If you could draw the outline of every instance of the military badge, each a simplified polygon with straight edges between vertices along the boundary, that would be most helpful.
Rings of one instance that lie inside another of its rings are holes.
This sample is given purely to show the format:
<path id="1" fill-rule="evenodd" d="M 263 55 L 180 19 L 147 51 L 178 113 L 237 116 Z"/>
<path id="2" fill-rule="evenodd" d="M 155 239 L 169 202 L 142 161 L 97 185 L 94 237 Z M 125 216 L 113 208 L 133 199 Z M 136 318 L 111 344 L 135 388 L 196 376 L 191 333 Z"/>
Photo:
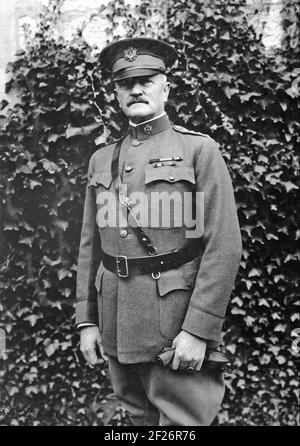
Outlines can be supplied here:
<path id="1" fill-rule="evenodd" d="M 137 57 L 138 48 L 130 47 L 126 49 L 124 49 L 123 56 L 124 54 L 124 59 L 129 62 L 133 62 Z"/>
<path id="2" fill-rule="evenodd" d="M 143 129 L 143 130 L 146 135 L 150 135 L 152 130 L 152 126 L 149 124 L 147 124 Z"/>

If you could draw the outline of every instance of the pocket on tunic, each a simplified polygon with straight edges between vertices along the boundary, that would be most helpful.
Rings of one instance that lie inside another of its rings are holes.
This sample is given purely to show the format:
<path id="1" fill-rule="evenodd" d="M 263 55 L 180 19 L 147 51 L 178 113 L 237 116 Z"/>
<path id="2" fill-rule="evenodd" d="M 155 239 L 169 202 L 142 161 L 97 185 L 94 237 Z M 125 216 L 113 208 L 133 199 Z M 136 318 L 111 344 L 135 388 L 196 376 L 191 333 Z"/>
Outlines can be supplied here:
<path id="1" fill-rule="evenodd" d="M 99 328 L 102 333 L 103 327 L 103 305 L 102 286 L 102 282 L 103 278 L 104 270 L 103 264 L 101 263 L 98 269 L 95 279 L 95 287 L 97 291 L 97 298 L 98 318 Z"/>
<path id="2" fill-rule="evenodd" d="M 161 336 L 169 340 L 173 340 L 181 330 L 184 319 L 187 311 L 199 268 L 199 259 L 195 259 L 177 268 L 161 273 L 160 278 L 156 280 L 159 297 L 159 312 L 160 332 Z"/>
<path id="3" fill-rule="evenodd" d="M 195 174 L 193 166 L 188 165 L 166 166 L 156 167 L 152 167 L 145 170 L 145 184 L 163 181 L 174 184 L 174 183 L 183 181 L 188 182 L 195 185 Z"/>
<path id="4" fill-rule="evenodd" d="M 95 192 L 96 204 L 97 209 L 96 220 L 99 229 L 106 229 L 111 225 L 115 226 L 117 217 L 116 200 L 114 194 L 111 190 L 112 177 L 110 171 L 96 171 L 89 180 L 88 185 L 89 188 L 94 188 Z"/>
<path id="5" fill-rule="evenodd" d="M 145 171 L 145 181 L 146 191 L 148 198 L 148 220 L 150 228 L 163 229 L 167 229 L 177 227 L 185 227 L 187 223 L 187 215 L 190 222 L 193 214 L 192 210 L 195 206 L 195 176 L 194 167 L 190 165 L 178 165 L 174 166 L 148 167 Z"/>

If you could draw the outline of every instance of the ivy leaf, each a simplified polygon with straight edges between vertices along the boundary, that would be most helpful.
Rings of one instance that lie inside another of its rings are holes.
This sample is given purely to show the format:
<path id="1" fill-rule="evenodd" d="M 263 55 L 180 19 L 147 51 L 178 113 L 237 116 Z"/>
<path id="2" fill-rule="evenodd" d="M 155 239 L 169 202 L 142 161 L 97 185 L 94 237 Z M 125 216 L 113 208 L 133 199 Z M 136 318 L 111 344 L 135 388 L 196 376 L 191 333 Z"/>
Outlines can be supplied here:
<path id="1" fill-rule="evenodd" d="M 286 182 L 281 182 L 281 183 L 285 188 L 288 194 L 291 190 L 295 189 L 298 190 L 298 188 L 295 184 L 290 181 Z"/>
<path id="2" fill-rule="evenodd" d="M 71 127 L 70 124 L 67 128 L 66 133 L 66 138 L 68 139 L 72 137 L 80 135 L 85 136 L 90 134 L 90 133 L 98 128 L 103 124 L 100 123 L 95 123 L 82 127 Z"/>
<path id="3" fill-rule="evenodd" d="M 19 388 L 17 386 L 13 386 L 9 388 L 8 387 L 8 392 L 11 397 L 19 392 Z"/>
<path id="4" fill-rule="evenodd" d="M 279 354 L 280 348 L 280 347 L 275 346 L 271 346 L 267 349 L 270 351 L 275 355 L 273 356 L 277 356 Z"/>
<path id="5" fill-rule="evenodd" d="M 277 362 L 281 365 L 285 363 L 286 363 L 286 358 L 284 356 L 280 355 L 276 357 Z"/>
<path id="6" fill-rule="evenodd" d="M 38 186 L 42 186 L 42 183 L 36 180 L 32 180 L 32 178 L 29 182 L 30 186 L 30 189 L 33 189 Z"/>
<path id="7" fill-rule="evenodd" d="M 60 220 L 56 220 L 55 223 L 55 225 L 61 229 L 63 230 L 61 231 L 66 231 L 68 227 L 69 223 L 70 222 Z"/>
<path id="8" fill-rule="evenodd" d="M 274 328 L 274 332 L 285 332 L 287 327 L 287 325 L 285 324 L 279 324 Z"/>
<path id="9" fill-rule="evenodd" d="M 35 326 L 36 322 L 40 319 L 40 316 L 32 314 L 33 315 L 28 316 L 25 318 L 23 319 L 29 322 L 32 327 Z"/>
<path id="10" fill-rule="evenodd" d="M 26 164 L 21 166 L 16 169 L 16 173 L 21 173 L 30 174 L 32 173 L 32 169 L 27 165 L 29 164 Z"/>
<path id="11" fill-rule="evenodd" d="M 249 273 L 248 277 L 249 276 L 250 277 L 261 276 L 261 271 L 256 269 L 257 268 L 253 268 Z"/>
<path id="12" fill-rule="evenodd" d="M 50 161 L 44 158 L 44 159 L 41 160 L 43 164 L 43 168 L 51 174 L 56 173 L 54 172 L 59 172 L 61 170 L 57 164 L 52 161 Z"/>
<path id="13" fill-rule="evenodd" d="M 45 346 L 44 349 L 47 356 L 50 357 L 59 349 L 59 343 L 56 339 L 56 341 L 52 343 L 53 342 L 46 343 L 46 344 L 44 343 Z"/>
<path id="14" fill-rule="evenodd" d="M 296 79 L 295 79 L 292 84 L 292 86 L 285 91 L 290 97 L 295 98 L 299 96 L 298 80 Z"/>
<path id="15" fill-rule="evenodd" d="M 107 135 L 103 134 L 101 135 L 95 139 L 95 143 L 97 146 L 101 144 L 105 144 L 107 140 L 106 137 L 106 136 Z"/>

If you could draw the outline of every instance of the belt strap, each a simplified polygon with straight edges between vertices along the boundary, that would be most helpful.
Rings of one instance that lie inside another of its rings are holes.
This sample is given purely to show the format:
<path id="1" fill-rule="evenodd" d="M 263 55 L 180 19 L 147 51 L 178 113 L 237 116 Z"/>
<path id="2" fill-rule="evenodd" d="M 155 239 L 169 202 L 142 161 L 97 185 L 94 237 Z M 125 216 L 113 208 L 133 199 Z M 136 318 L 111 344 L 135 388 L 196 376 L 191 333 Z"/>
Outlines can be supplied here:
<path id="1" fill-rule="evenodd" d="M 124 138 L 120 138 L 122 139 L 118 140 L 114 149 L 111 166 L 111 173 L 114 185 L 117 195 L 119 194 L 119 189 L 121 182 L 121 180 L 119 174 L 119 159 L 121 146 Z"/>
<path id="2" fill-rule="evenodd" d="M 133 228 L 140 243 L 147 253 L 149 255 L 155 255 L 157 251 L 156 247 L 153 244 L 151 240 L 145 231 L 137 220 L 134 214 L 130 205 L 128 197 L 123 197 L 122 203 L 126 206 L 134 221 L 136 225 Z M 111 166 L 111 173 L 114 187 L 116 191 L 117 197 L 119 198 L 120 187 L 122 184 L 121 179 L 119 173 L 119 159 L 121 146 L 124 138 L 121 138 L 116 144 L 113 154 Z"/>
<path id="3" fill-rule="evenodd" d="M 159 278 L 161 272 L 176 268 L 196 258 L 199 254 L 199 247 L 197 243 L 195 243 L 191 246 L 189 245 L 183 248 L 171 251 L 171 252 L 160 254 L 149 257 L 149 256 L 128 258 L 125 256 L 119 256 L 115 257 L 108 254 L 103 251 L 101 256 L 104 267 L 110 271 L 115 273 L 120 277 L 129 278 L 130 273 L 137 274 L 151 274 L 155 279 Z"/>

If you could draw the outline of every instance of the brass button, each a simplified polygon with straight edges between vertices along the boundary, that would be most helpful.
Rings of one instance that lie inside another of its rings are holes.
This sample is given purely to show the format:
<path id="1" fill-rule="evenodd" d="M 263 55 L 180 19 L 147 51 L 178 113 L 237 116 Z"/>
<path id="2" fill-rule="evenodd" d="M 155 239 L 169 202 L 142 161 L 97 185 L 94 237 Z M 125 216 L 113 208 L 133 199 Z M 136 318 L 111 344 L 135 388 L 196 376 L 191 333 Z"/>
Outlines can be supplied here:
<path id="1" fill-rule="evenodd" d="M 124 238 L 127 236 L 128 233 L 127 230 L 123 229 L 121 230 L 120 231 L 120 235 L 123 239 Z"/>
<path id="2" fill-rule="evenodd" d="M 131 166 L 126 166 L 125 169 L 126 172 L 131 172 L 133 169 L 133 167 Z"/>
<path id="3" fill-rule="evenodd" d="M 134 139 L 132 140 L 132 144 L 135 148 L 136 147 L 140 145 L 140 141 L 136 139 Z"/>
<path id="4" fill-rule="evenodd" d="M 169 176 L 169 180 L 171 181 L 174 181 L 175 179 L 175 177 L 173 176 Z"/>

